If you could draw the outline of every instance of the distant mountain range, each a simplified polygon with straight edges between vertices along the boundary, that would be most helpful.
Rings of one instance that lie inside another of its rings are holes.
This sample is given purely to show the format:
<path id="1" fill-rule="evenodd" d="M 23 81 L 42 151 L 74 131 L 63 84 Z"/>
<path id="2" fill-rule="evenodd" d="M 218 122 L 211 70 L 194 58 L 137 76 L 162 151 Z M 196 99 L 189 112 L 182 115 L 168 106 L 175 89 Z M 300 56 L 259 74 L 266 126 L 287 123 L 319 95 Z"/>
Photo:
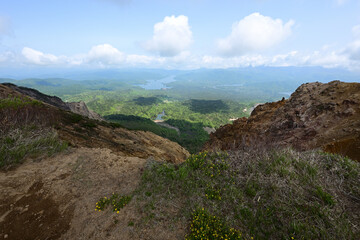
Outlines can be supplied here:
<path id="1" fill-rule="evenodd" d="M 4 69 L 0 69 L 0 78 L 10 78 L 18 80 L 28 78 L 61 78 L 77 80 L 97 80 L 106 79 L 110 80 L 123 79 L 125 75 L 127 77 L 138 78 L 145 75 L 147 79 L 152 78 L 162 77 L 170 75 L 182 76 L 183 75 L 199 75 L 203 76 L 208 75 L 220 75 L 225 78 L 236 75 L 250 78 L 252 80 L 265 80 L 274 81 L 287 80 L 285 81 L 297 80 L 301 77 L 302 81 L 307 82 L 320 81 L 320 82 L 333 80 L 350 81 L 354 81 L 358 82 L 360 77 L 360 72 L 352 72 L 345 69 L 335 68 L 309 67 L 246 67 L 242 68 L 214 69 L 179 70 L 153 69 L 95 69 L 45 69 L 43 68 L 39 69 L 35 68 L 27 69 L 14 69 L 10 68 Z"/>

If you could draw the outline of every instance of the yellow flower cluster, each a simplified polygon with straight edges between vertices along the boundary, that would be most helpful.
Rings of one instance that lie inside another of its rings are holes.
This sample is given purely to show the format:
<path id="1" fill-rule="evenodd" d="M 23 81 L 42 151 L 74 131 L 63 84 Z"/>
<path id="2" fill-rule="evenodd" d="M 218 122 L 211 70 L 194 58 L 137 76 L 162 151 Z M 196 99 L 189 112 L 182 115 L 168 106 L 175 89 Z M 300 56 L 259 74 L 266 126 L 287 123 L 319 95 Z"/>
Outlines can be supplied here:
<path id="1" fill-rule="evenodd" d="M 111 197 L 109 198 L 105 197 L 100 199 L 96 204 L 95 211 L 99 211 L 99 212 L 105 209 L 105 207 L 106 207 L 111 204 L 114 212 L 119 213 L 120 209 L 122 208 L 130 202 L 131 198 L 130 196 L 122 196 L 118 194 L 113 193 Z"/>
<path id="2" fill-rule="evenodd" d="M 190 240 L 214 239 L 215 240 L 220 239 L 225 240 L 235 240 L 242 239 L 241 233 L 233 228 L 230 228 L 223 223 L 218 217 L 210 215 L 207 211 L 202 208 L 194 211 L 192 221 L 190 227 L 190 234 L 187 235 L 185 239 Z"/>
<path id="3" fill-rule="evenodd" d="M 221 193 L 220 189 L 218 189 L 210 185 L 209 184 L 205 190 L 205 195 L 207 199 L 214 200 L 221 200 Z"/>
<path id="4" fill-rule="evenodd" d="M 206 151 L 202 152 L 201 152 L 195 155 L 193 153 L 186 161 L 187 165 L 191 167 L 194 170 L 201 168 L 202 168 L 205 163 L 206 158 L 208 154 L 208 152 Z"/>

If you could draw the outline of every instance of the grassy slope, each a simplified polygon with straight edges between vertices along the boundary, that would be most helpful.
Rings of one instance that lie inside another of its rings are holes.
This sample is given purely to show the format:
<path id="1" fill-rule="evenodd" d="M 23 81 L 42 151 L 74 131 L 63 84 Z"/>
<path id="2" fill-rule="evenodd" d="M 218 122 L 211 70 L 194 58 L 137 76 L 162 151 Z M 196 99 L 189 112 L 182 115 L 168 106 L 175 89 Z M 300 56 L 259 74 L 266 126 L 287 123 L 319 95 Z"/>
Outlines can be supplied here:
<path id="1" fill-rule="evenodd" d="M 360 164 L 339 156 L 314 151 L 301 153 L 286 149 L 281 150 L 264 151 L 254 150 L 243 152 L 220 153 L 216 154 L 204 153 L 194 155 L 181 165 L 154 163 L 150 164 L 144 174 L 138 189 L 132 195 L 132 201 L 136 201 L 139 207 L 138 211 L 142 217 L 139 221 L 132 223 L 138 231 L 161 226 L 170 230 L 181 226 L 186 228 L 187 239 L 359 239 L 360 235 L 359 227 L 360 193 Z"/>

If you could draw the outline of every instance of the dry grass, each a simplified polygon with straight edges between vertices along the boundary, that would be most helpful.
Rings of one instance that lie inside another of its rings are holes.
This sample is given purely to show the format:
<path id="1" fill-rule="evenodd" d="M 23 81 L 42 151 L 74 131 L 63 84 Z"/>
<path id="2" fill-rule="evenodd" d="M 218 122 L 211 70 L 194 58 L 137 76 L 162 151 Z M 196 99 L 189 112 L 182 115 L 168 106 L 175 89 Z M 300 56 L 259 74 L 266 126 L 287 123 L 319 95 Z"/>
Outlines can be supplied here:
<path id="1" fill-rule="evenodd" d="M 21 163 L 28 157 L 35 159 L 39 159 L 44 156 L 50 156 L 67 148 L 67 143 L 60 140 L 59 139 L 56 132 L 51 128 L 39 128 L 33 125 L 0 132 L 0 169 L 8 169 Z"/>

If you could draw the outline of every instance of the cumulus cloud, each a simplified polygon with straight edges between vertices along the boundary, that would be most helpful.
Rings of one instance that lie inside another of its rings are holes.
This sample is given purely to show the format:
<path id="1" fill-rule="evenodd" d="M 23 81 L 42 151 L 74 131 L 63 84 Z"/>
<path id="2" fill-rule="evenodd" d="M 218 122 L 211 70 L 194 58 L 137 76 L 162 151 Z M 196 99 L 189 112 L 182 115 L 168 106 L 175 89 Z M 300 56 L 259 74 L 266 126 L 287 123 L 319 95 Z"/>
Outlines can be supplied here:
<path id="1" fill-rule="evenodd" d="M 46 54 L 40 51 L 38 51 L 28 47 L 24 47 L 22 50 L 22 55 L 28 63 L 30 63 L 38 65 L 45 65 L 54 64 L 59 62 L 59 58 L 57 56 L 50 54 Z"/>
<path id="2" fill-rule="evenodd" d="M 152 39 L 146 42 L 143 46 L 147 50 L 159 53 L 162 57 L 172 57 L 177 55 L 188 48 L 192 42 L 192 33 L 189 26 L 188 21 L 188 17 L 181 15 L 177 17 L 173 16 L 165 17 L 163 21 L 155 24 L 154 27 L 154 31 Z"/>
<path id="3" fill-rule="evenodd" d="M 87 55 L 87 59 L 89 62 L 93 62 L 104 65 L 115 65 L 124 62 L 125 58 L 125 54 L 121 52 L 116 48 L 112 46 L 109 44 L 103 44 L 101 45 L 93 46 Z"/>
<path id="4" fill-rule="evenodd" d="M 90 65 L 103 67 L 106 66 L 119 66 L 126 62 L 127 56 L 114 47 L 109 44 L 103 44 L 94 46 L 90 49 L 88 53 L 75 55 L 76 56 L 57 56 L 52 54 L 48 54 L 28 47 L 24 47 L 21 52 L 22 58 L 24 62 L 33 64 L 38 65 L 50 65 L 67 66 L 71 66 Z"/>
<path id="5" fill-rule="evenodd" d="M 272 47 L 278 44 L 287 38 L 291 33 L 291 28 L 294 23 L 292 19 L 285 23 L 280 19 L 273 19 L 270 17 L 261 15 L 260 13 L 254 13 L 234 23 L 232 27 L 232 31 L 229 36 L 218 41 L 218 49 L 223 55 L 230 56 L 242 55 L 248 53 L 262 51 Z"/>

